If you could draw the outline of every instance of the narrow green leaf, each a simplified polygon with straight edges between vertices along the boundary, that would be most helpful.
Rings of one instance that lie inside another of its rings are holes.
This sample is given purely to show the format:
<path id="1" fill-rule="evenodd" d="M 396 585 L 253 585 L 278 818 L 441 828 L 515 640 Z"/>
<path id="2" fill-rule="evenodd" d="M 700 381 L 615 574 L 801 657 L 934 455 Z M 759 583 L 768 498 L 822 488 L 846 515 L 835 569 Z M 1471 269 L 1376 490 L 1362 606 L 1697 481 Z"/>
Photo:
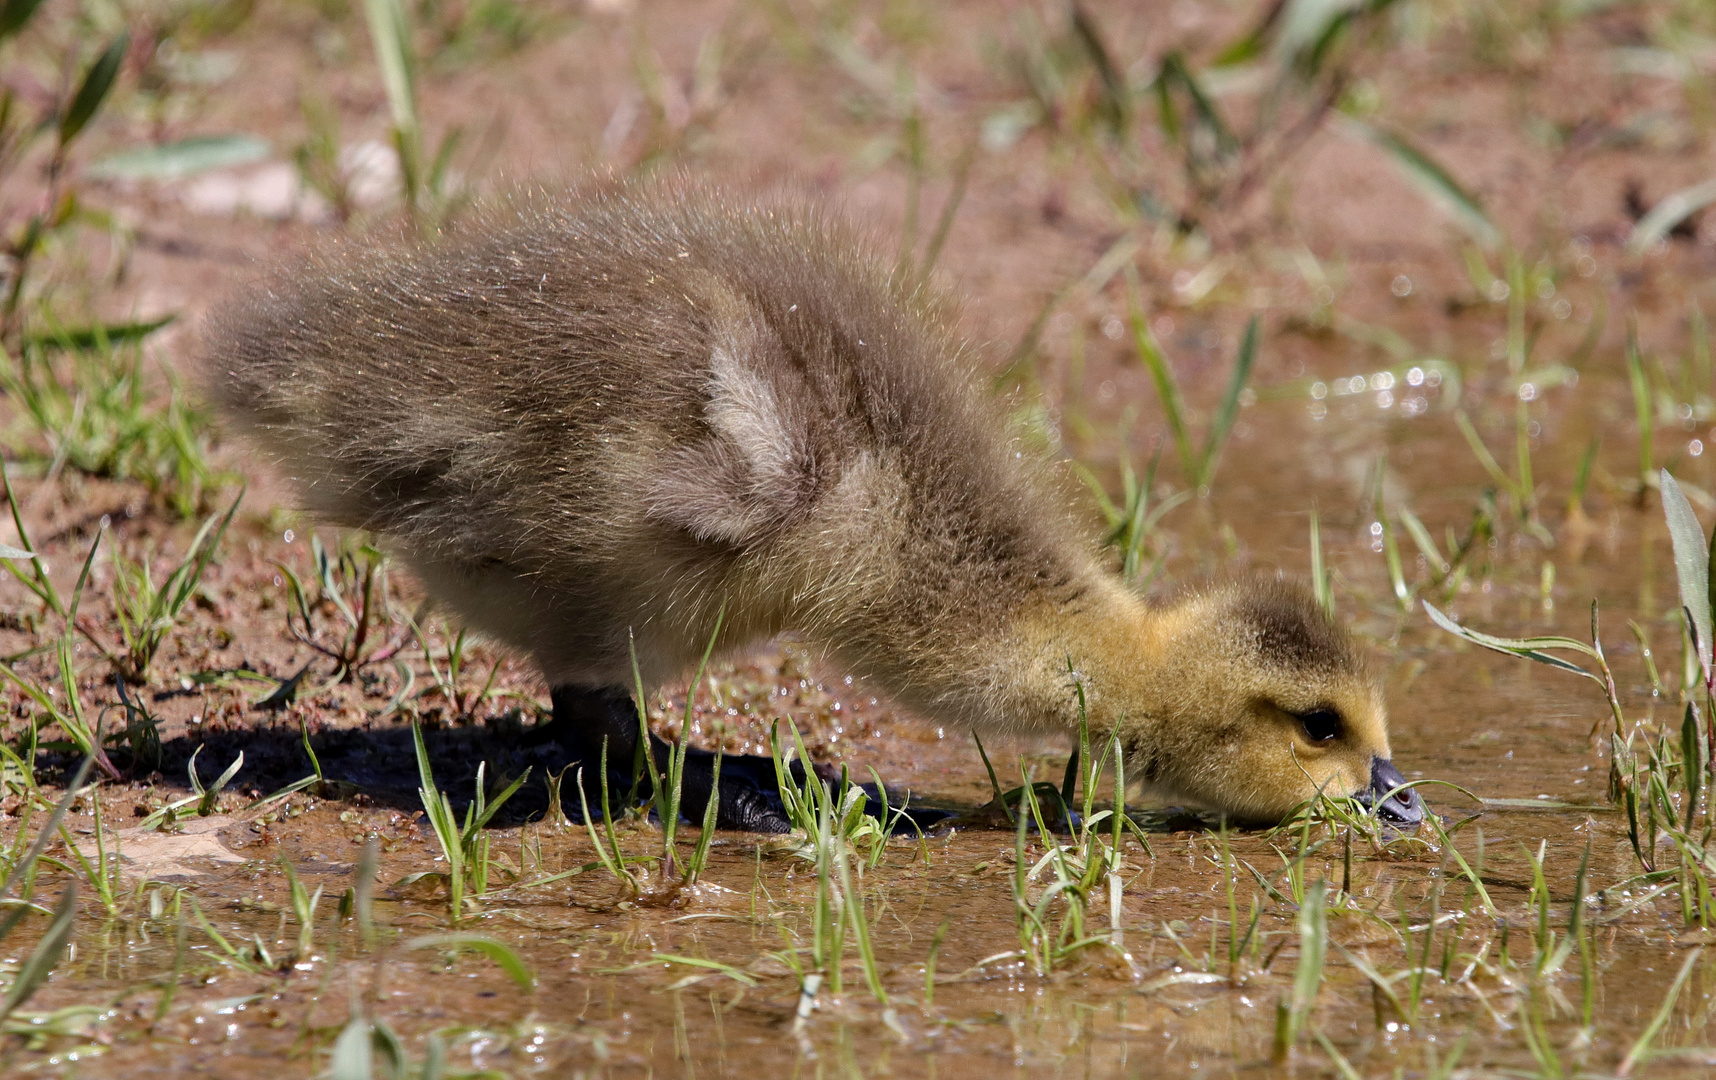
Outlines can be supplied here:
<path id="1" fill-rule="evenodd" d="M 1430 533 L 1417 516 L 1409 508 L 1401 507 L 1398 514 L 1411 539 L 1437 573 L 1445 575 L 1452 569 L 1443 556 Z"/>
<path id="2" fill-rule="evenodd" d="M 1652 1020 L 1630 1049 L 1615 1075 L 1622 1077 L 1628 1076 L 1635 1065 L 1648 1060 L 1652 1055 L 1651 1045 L 1669 1020 L 1679 995 L 1693 968 L 1702 955 L 1703 950 L 1701 946 L 1692 952 L 1683 963 L 1661 1005 Z"/>
<path id="3" fill-rule="evenodd" d="M 1320 879 L 1307 888 L 1296 918 L 1299 952 L 1291 1000 L 1295 1031 L 1301 1027 L 1310 1012 L 1321 984 L 1328 940 L 1326 913 L 1326 882 Z"/>
<path id="4" fill-rule="evenodd" d="M 0 41 L 15 34 L 23 28 L 41 5 L 42 0 L 5 0 L 0 6 Z"/>
<path id="5" fill-rule="evenodd" d="M 1342 1080 L 1363 1080 L 1362 1076 L 1320 1028 L 1312 1027 L 1313 1036 L 1333 1062 Z"/>
<path id="6" fill-rule="evenodd" d="M 1197 119 L 1212 135 L 1219 151 L 1226 155 L 1238 150 L 1239 142 L 1225 122 L 1211 97 L 1186 64 L 1182 53 L 1176 51 L 1163 58 L 1157 84 L 1166 90 L 1176 82 L 1183 88 L 1190 100 Z"/>
<path id="7" fill-rule="evenodd" d="M 338 1036 L 334 1044 L 327 1075 L 329 1080 L 374 1080 L 373 1063 L 372 1032 L 371 1025 L 360 1016 L 354 1015 Z"/>
<path id="8" fill-rule="evenodd" d="M 1125 79 L 1107 47 L 1100 28 L 1084 5 L 1075 1 L 1071 6 L 1071 22 L 1074 35 L 1084 49 L 1097 71 L 1102 89 L 1094 110 L 1116 137 L 1124 136 L 1126 120 L 1130 112 L 1131 98 Z"/>
<path id="9" fill-rule="evenodd" d="M 1205 448 L 1200 464 L 1199 486 L 1207 486 L 1211 483 L 1221 451 L 1236 418 L 1242 396 L 1256 357 L 1259 333 L 1259 319 L 1254 315 L 1246 326 L 1226 391 L 1209 430 Z"/>
<path id="10" fill-rule="evenodd" d="M 247 134 L 229 134 L 216 136 L 200 136 L 163 144 L 142 146 L 112 154 L 93 164 L 88 170 L 88 176 L 106 179 L 151 180 L 176 180 L 210 170 L 252 163 L 266 159 L 272 147 L 266 140 Z"/>
<path id="11" fill-rule="evenodd" d="M 73 141 L 97 111 L 111 89 L 129 45 L 129 32 L 124 30 L 114 39 L 92 64 L 59 123 L 59 142 L 62 147 Z"/>
<path id="12" fill-rule="evenodd" d="M 1542 651 L 1544 649 L 1571 649 L 1593 657 L 1597 655 L 1591 647 L 1573 639 L 1561 637 L 1538 637 L 1522 639 L 1508 639 L 1491 635 L 1462 626 L 1446 616 L 1427 601 L 1422 601 L 1425 610 L 1438 626 L 1473 643 L 1493 650 L 1529 659 L 1601 682 L 1600 678 L 1583 668 Z"/>
<path id="13" fill-rule="evenodd" d="M 420 936 L 404 943 L 405 949 L 467 949 L 481 953 L 492 961 L 520 987 L 529 990 L 535 985 L 534 976 L 516 952 L 501 942 L 485 936 L 466 933 L 445 933 Z"/>
<path id="14" fill-rule="evenodd" d="M 1481 437 L 1463 411 L 1456 411 L 1455 416 L 1456 424 L 1481 464 L 1497 484 L 1517 497 L 1521 494 L 1517 482 L 1503 470 L 1483 442 Z"/>
<path id="15" fill-rule="evenodd" d="M 1199 472 L 1199 461 L 1193 450 L 1186 422 L 1185 409 L 1179 390 L 1168 364 L 1147 323 L 1138 294 L 1137 276 L 1128 265 L 1126 278 L 1129 315 L 1136 353 L 1149 371 L 1171 431 L 1183 474 L 1195 485 Z"/>
<path id="16" fill-rule="evenodd" d="M 1710 179 L 1670 194 L 1659 202 L 1637 222 L 1626 244 L 1627 254 L 1638 255 L 1671 232 L 1676 227 L 1693 214 L 1716 201 L 1716 179 Z"/>
<path id="17" fill-rule="evenodd" d="M 1641 494 L 1648 489 L 1654 473 L 1654 412 L 1650 380 L 1645 368 L 1638 341 L 1636 316 L 1629 315 L 1626 352 L 1630 387 L 1634 401 L 1639 436 L 1639 481 Z"/>
<path id="18" fill-rule="evenodd" d="M 411 49 L 410 26 L 401 0 L 365 0 L 364 6 L 375 52 L 395 127 L 415 137 L 419 129 L 416 107 L 415 80 L 415 61 Z"/>
<path id="19" fill-rule="evenodd" d="M 1712 665 L 1712 600 L 1710 590 L 1710 573 L 1711 543 L 1706 540 L 1700 524 L 1678 483 L 1664 468 L 1659 475 L 1662 502 L 1671 538 L 1681 601 L 1692 620 L 1700 664 L 1707 677 Z"/>
<path id="20" fill-rule="evenodd" d="M 1318 605 L 1329 615 L 1334 615 L 1331 582 L 1325 563 L 1320 532 L 1320 521 L 1317 509 L 1313 506 L 1310 517 L 1310 556 L 1313 592 Z"/>
<path id="21" fill-rule="evenodd" d="M 716 971 L 747 986 L 758 986 L 758 980 L 747 972 L 727 964 L 712 960 L 675 954 L 657 952 L 652 954 L 652 959 L 667 963 L 686 965 Z"/>
<path id="22" fill-rule="evenodd" d="M 197 810 L 199 816 L 208 816 L 215 810 L 215 799 L 242 767 L 244 762 L 244 755 L 241 751 L 233 763 L 222 772 L 212 785 L 208 786 L 201 794 Z"/>
<path id="23" fill-rule="evenodd" d="M 1502 236 L 1477 199 L 1427 154 L 1398 134 L 1381 129 L 1359 120 L 1348 117 L 1340 125 L 1350 134 L 1369 142 L 1387 152 L 1407 178 L 1420 192 L 1446 212 L 1474 241 L 1489 249 L 1501 244 Z"/>
<path id="24" fill-rule="evenodd" d="M 76 910 L 77 893 L 75 881 L 69 881 L 54 911 L 54 916 L 49 928 L 19 969 L 0 1005 L 0 1021 L 9 1016 L 40 987 L 58 961 L 72 933 Z"/>

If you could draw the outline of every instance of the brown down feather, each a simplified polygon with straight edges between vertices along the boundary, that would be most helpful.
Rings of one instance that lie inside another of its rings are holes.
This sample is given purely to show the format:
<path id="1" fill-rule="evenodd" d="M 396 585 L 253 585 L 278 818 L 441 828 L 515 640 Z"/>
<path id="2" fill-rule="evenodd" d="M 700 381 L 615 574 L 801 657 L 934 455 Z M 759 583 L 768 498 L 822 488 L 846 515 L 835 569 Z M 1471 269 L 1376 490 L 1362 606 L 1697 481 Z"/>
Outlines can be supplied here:
<path id="1" fill-rule="evenodd" d="M 896 274 L 823 210 L 793 199 L 748 200 L 684 181 L 590 187 L 496 201 L 433 243 L 344 239 L 270 272 L 212 320 L 202 378 L 229 423 L 275 460 L 319 519 L 373 532 L 470 626 L 536 658 L 552 684 L 629 685 L 633 643 L 647 683 L 681 677 L 720 623 L 723 649 L 793 630 L 912 711 L 937 722 L 1022 733 L 1076 730 L 1075 680 L 1083 680 L 1096 736 L 1118 731 L 1134 773 L 1164 794 L 1249 816 L 1278 816 L 1322 782 L 1339 795 L 1364 788 L 1371 758 L 1388 756 L 1384 706 L 1345 635 L 1295 585 L 1229 584 L 1166 609 L 1149 608 L 1100 563 L 1057 485 L 974 383 L 975 356 L 953 330 L 949 300 Z M 1350 729 L 1339 747 L 1305 745 L 1290 717 L 1319 704 L 1339 706 Z"/>

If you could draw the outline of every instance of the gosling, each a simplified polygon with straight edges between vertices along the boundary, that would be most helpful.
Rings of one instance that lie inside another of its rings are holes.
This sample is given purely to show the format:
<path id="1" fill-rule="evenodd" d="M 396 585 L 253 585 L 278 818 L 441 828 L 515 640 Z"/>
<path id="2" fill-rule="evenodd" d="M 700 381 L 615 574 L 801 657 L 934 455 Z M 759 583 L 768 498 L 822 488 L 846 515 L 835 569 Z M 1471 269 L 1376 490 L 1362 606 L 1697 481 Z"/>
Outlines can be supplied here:
<path id="1" fill-rule="evenodd" d="M 1298 586 L 1268 580 L 1221 585 L 1166 608 L 1151 608 L 1103 565 L 1044 465 L 1019 446 L 996 408 L 974 385 L 971 350 L 955 335 L 950 301 L 887 265 L 819 208 L 784 200 L 754 202 L 682 181 L 523 197 L 485 208 L 436 243 L 341 241 L 270 277 L 212 320 L 204 379 L 230 424 L 276 461 L 316 517 L 376 534 L 467 625 L 535 658 L 552 687 L 552 732 L 593 774 L 605 755 L 618 791 L 629 785 L 640 729 L 631 693 L 633 664 L 650 687 L 685 675 L 712 640 L 725 652 L 792 630 L 916 715 L 935 723 L 1022 736 L 1077 732 L 1080 684 L 1093 739 L 1119 738 L 1128 773 L 1156 796 L 1254 822 L 1277 821 L 1318 792 L 1361 798 L 1398 825 L 1418 822 L 1424 806 L 1391 763 L 1384 699 L 1351 640 Z M 718 820 L 724 828 L 785 831 L 772 766 L 728 758 L 720 773 Z M 710 795 L 707 755 L 689 767 L 684 806 L 695 816 Z"/>

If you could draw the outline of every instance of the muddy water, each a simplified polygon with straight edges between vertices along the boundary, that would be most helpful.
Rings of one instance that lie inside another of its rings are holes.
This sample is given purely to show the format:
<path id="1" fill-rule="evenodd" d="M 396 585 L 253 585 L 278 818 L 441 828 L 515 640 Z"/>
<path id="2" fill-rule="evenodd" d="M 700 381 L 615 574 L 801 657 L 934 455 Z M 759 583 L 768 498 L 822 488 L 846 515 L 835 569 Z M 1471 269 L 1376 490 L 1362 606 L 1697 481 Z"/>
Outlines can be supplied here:
<path id="1" fill-rule="evenodd" d="M 1291 906 L 1262 894 L 1249 871 L 1223 872 L 1222 838 L 1183 815 L 1150 814 L 1152 856 L 1130 841 L 1119 954 L 1095 949 L 1044 978 L 999 955 L 1016 949 L 1011 834 L 973 829 L 894 843 L 863 879 L 889 1006 L 869 994 L 851 947 L 840 995 L 825 989 L 801 1024 L 798 984 L 779 954 L 808 940 L 814 877 L 801 859 L 751 836 L 722 836 L 702 888 L 665 908 L 631 903 L 599 868 L 536 889 L 497 887 L 459 927 L 512 945 L 536 974 L 527 991 L 478 954 L 409 947 L 414 938 L 449 929 L 441 898 L 385 888 L 376 903 L 376 948 L 334 910 L 363 842 L 378 841 L 384 884 L 439 866 L 433 837 L 401 793 L 349 800 L 295 797 L 262 817 L 216 819 L 196 844 L 166 852 L 154 837 L 127 833 L 125 890 L 143 875 L 172 882 L 106 921 L 88 904 L 75 953 L 31 1008 L 99 1004 L 104 1010 L 14 1051 L 9 1068 L 118 1077 L 311 1075 L 326 1067 L 326 1047 L 356 1009 L 386 1022 L 418 1061 L 432 1032 L 446 1044 L 449 1068 L 520 1076 L 1247 1075 L 1268 1069 L 1278 1003 L 1290 994 L 1299 951 Z M 1412 506 L 1435 536 L 1465 527 L 1485 477 L 1434 394 L 1414 417 L 1368 392 L 1313 400 L 1301 386 L 1245 411 L 1211 504 L 1186 506 L 1169 518 L 1172 577 L 1307 567 L 1306 511 L 1318 503 L 1341 611 L 1370 642 L 1392 704 L 1394 757 L 1408 777 L 1454 781 L 1480 798 L 1429 788 L 1430 802 L 1453 823 L 1478 815 L 1457 837 L 1499 912 L 1487 916 L 1443 851 L 1408 838 L 1387 845 L 1327 846 L 1306 865 L 1309 876 L 1349 882 L 1354 908 L 1330 915 L 1332 946 L 1312 1024 L 1363 1076 L 1419 1075 L 1463 1045 L 1462 1068 L 1538 1070 L 1525 1033 L 1542 1033 L 1568 1070 L 1612 1071 L 1655 1013 L 1697 934 L 1682 930 L 1677 903 L 1617 887 L 1588 910 L 1598 923 L 1593 1034 L 1581 1036 L 1578 960 L 1531 987 L 1528 851 L 1544 844 L 1556 926 L 1563 921 L 1586 848 L 1592 890 L 1620 885 L 1637 872 L 1622 818 L 1605 802 L 1606 759 L 1588 733 L 1607 713 L 1593 686 L 1568 674 L 1464 646 L 1396 605 L 1370 531 L 1368 471 L 1389 446 L 1388 498 Z M 1674 686 L 1678 661 L 1674 582 L 1658 508 L 1635 509 L 1620 480 L 1592 485 L 1588 537 L 1561 530 L 1554 547 L 1507 526 L 1450 610 L 1494 632 L 1584 634 L 1596 598 L 1630 721 L 1677 723 L 1677 700 L 1654 695 L 1628 620 L 1654 642 L 1663 679 Z M 765 699 L 810 725 L 826 755 L 877 771 L 931 803 L 970 808 L 986 797 L 981 763 L 957 732 L 902 728 L 832 675 L 818 691 Z M 1539 471 L 1562 492 L 1592 429 L 1611 434 L 1599 468 L 1624 479 L 1634 460 L 1608 403 L 1627 400 L 1617 379 L 1594 374 L 1538 403 Z M 1392 974 L 1410 966 L 1394 924 L 1420 940 L 1434 892 L 1450 979 L 1428 976 L 1416 1023 L 1393 1014 L 1350 957 Z M 1716 973 L 1700 960 L 1656 1044 L 1684 1051 L 1643 1067 L 1652 1074 L 1703 1075 L 1716 1061 L 1709 1021 Z M 592 863 L 592 847 L 580 828 L 517 822 L 492 831 L 499 862 L 525 881 Z M 1297 836 L 1232 835 L 1231 854 L 1275 884 Z M 280 859 L 323 896 L 309 953 L 300 956 Z M 1228 881 L 1243 924 L 1261 906 L 1253 947 L 1229 964 Z M 1300 1075 L 1333 1074 L 1332 1058 L 1307 1034 L 1288 1068 Z M 251 968 L 226 960 L 192 915 L 192 904 L 237 948 L 251 948 Z M 1028 755 L 1042 774 L 1064 761 L 1064 748 L 1002 747 L 998 762 Z M 103 798 L 108 818 L 126 824 L 141 793 L 116 787 Z M 766 656 L 730 683 L 799 676 Z M 461 761 L 450 742 L 436 753 L 450 789 L 459 790 Z M 1367 370 L 1365 356 L 1336 354 L 1311 374 Z M 657 833 L 641 826 L 625 834 L 628 851 L 653 850 Z M 731 965 L 741 977 L 661 958 L 694 957 Z M 924 966 L 944 925 L 930 1002 Z M 1683 476 L 1709 487 L 1701 460 L 1686 459 Z M 265 972 L 248 942 L 261 943 L 277 970 Z M 1561 504 L 1545 503 L 1545 521 L 1560 528 Z"/>

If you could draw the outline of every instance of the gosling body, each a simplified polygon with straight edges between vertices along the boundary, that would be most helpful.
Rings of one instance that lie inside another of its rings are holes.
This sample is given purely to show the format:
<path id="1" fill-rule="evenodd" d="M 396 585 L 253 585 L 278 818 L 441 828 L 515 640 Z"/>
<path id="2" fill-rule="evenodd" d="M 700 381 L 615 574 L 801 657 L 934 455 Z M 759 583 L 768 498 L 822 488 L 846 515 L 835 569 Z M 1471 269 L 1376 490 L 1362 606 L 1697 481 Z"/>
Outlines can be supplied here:
<path id="1" fill-rule="evenodd" d="M 1131 775 L 1165 796 L 1251 819 L 1276 820 L 1316 791 L 1361 796 L 1393 778 L 1383 701 L 1349 639 L 1298 587 L 1272 582 L 1226 585 L 1153 610 L 1104 568 L 1053 482 L 972 382 L 974 358 L 955 333 L 947 300 L 894 274 L 824 212 L 785 200 L 756 204 L 685 183 L 564 193 L 495 205 L 434 245 L 345 241 L 271 276 L 213 322 L 206 377 L 228 420 L 278 462 L 315 516 L 379 535 L 468 624 L 535 658 L 555 690 L 556 723 L 624 742 L 637 723 L 625 703 L 634 654 L 647 685 L 682 677 L 714 636 L 728 649 L 793 630 L 916 714 L 940 723 L 1019 734 L 1075 732 L 1080 683 L 1095 736 L 1118 733 Z M 728 811 L 723 767 L 723 821 L 760 828 L 779 823 Z M 1387 807 L 1414 821 L 1420 804 L 1406 791 Z"/>

